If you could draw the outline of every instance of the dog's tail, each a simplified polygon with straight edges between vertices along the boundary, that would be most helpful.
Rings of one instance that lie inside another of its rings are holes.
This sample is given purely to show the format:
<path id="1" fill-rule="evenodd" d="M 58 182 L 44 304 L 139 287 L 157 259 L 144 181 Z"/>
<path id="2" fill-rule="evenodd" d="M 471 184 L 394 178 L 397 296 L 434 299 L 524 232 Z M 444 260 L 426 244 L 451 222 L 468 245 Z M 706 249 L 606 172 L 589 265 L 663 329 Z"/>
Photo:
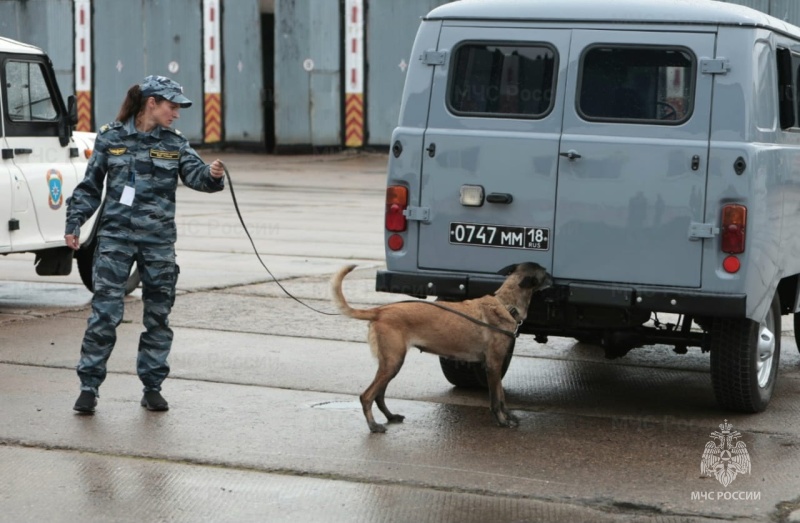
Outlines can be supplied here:
<path id="1" fill-rule="evenodd" d="M 356 265 L 349 265 L 341 268 L 331 279 L 331 287 L 333 299 L 341 314 L 356 319 L 372 321 L 377 318 L 377 309 L 354 309 L 346 301 L 342 291 L 342 284 L 344 277 L 355 269 Z"/>

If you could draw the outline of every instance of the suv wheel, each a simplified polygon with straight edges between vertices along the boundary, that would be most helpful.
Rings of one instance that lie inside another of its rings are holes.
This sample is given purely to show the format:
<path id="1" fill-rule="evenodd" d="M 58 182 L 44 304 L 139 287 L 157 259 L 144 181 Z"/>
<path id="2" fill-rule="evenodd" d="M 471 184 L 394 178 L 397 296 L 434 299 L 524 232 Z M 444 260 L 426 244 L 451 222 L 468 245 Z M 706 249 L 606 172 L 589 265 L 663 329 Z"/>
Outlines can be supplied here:
<path id="1" fill-rule="evenodd" d="M 92 240 L 89 244 L 84 246 L 76 253 L 75 257 L 77 261 L 80 276 L 83 283 L 90 292 L 93 292 L 93 280 L 92 276 L 93 260 L 97 244 L 96 240 Z M 127 295 L 134 291 L 138 286 L 140 282 L 140 277 L 138 271 L 138 267 L 134 264 L 126 284 L 125 294 Z"/>
<path id="2" fill-rule="evenodd" d="M 467 362 L 439 357 L 440 363 L 444 375 L 448 382 L 457 387 L 462 388 L 475 388 L 488 389 L 485 365 L 480 362 Z M 516 340 L 514 340 L 504 360 L 501 374 L 501 378 L 505 376 L 511 361 Z"/>
<path id="3" fill-rule="evenodd" d="M 709 345 L 711 353 L 711 375 L 715 394 L 718 404 L 723 408 L 746 413 L 753 413 L 765 410 L 771 398 L 775 385 L 780 355 L 781 329 L 781 314 L 779 298 L 776 292 L 766 317 L 760 324 L 747 319 L 715 318 L 708 333 Z"/>

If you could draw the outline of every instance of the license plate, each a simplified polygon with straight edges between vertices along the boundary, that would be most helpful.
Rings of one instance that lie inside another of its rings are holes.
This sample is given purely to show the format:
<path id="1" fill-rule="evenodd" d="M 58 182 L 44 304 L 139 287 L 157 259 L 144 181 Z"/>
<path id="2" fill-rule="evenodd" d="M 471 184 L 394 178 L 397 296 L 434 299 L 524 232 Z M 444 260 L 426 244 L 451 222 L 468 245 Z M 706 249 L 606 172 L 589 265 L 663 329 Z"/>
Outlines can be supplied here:
<path id="1" fill-rule="evenodd" d="M 485 246 L 537 250 L 548 250 L 550 230 L 546 228 L 515 226 L 507 226 L 450 222 L 449 239 L 450 244 Z"/>

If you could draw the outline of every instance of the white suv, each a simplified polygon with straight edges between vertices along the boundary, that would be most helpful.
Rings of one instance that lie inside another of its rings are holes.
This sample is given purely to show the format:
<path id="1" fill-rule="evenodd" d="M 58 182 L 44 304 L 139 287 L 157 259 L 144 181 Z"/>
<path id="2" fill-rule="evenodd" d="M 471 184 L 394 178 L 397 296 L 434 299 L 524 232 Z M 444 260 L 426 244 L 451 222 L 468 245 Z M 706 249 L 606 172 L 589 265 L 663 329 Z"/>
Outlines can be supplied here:
<path id="1" fill-rule="evenodd" d="M 0 254 L 35 252 L 36 273 L 40 275 L 67 275 L 71 273 L 73 256 L 77 259 L 82 282 L 92 290 L 91 267 L 95 244 L 93 240 L 94 218 L 89 220 L 82 229 L 83 247 L 76 253 L 66 247 L 64 240 L 66 201 L 83 176 L 95 139 L 95 133 L 73 132 L 72 127 L 77 123 L 77 110 L 74 96 L 70 96 L 66 107 L 61 96 L 50 59 L 40 48 L 0 37 L 0 117 L 2 121 L 0 134 Z M 128 283 L 128 293 L 138 285 L 138 274 L 134 269 Z"/>

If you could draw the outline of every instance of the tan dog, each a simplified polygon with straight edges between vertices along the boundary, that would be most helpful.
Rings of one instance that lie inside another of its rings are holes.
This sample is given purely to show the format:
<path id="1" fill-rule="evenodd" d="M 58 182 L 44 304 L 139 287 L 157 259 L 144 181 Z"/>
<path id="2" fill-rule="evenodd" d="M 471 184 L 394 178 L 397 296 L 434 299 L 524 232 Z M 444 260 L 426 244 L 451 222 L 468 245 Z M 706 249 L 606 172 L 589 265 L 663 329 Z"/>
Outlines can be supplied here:
<path id="1" fill-rule="evenodd" d="M 378 370 L 372 383 L 360 396 L 363 411 L 371 432 L 385 432 L 385 426 L 374 421 L 372 405 L 375 401 L 390 423 L 403 421 L 404 416 L 391 413 L 386 406 L 384 397 L 388 383 L 396 376 L 403 364 L 407 351 L 412 347 L 448 358 L 472 362 L 483 362 L 486 367 L 491 409 L 499 425 L 508 427 L 518 425 L 518 419 L 509 412 L 506 406 L 501 380 L 502 364 L 513 342 L 517 327 L 526 317 L 532 294 L 551 285 L 551 280 L 545 269 L 534 263 L 524 263 L 512 267 L 504 283 L 494 295 L 446 304 L 453 311 L 444 310 L 430 302 L 418 301 L 394 303 L 370 309 L 354 309 L 347 304 L 342 292 L 342 281 L 356 266 L 344 266 L 331 280 L 334 301 L 343 315 L 370 322 L 368 340 L 373 353 L 378 360 Z M 456 313 L 468 316 L 472 321 Z"/>

